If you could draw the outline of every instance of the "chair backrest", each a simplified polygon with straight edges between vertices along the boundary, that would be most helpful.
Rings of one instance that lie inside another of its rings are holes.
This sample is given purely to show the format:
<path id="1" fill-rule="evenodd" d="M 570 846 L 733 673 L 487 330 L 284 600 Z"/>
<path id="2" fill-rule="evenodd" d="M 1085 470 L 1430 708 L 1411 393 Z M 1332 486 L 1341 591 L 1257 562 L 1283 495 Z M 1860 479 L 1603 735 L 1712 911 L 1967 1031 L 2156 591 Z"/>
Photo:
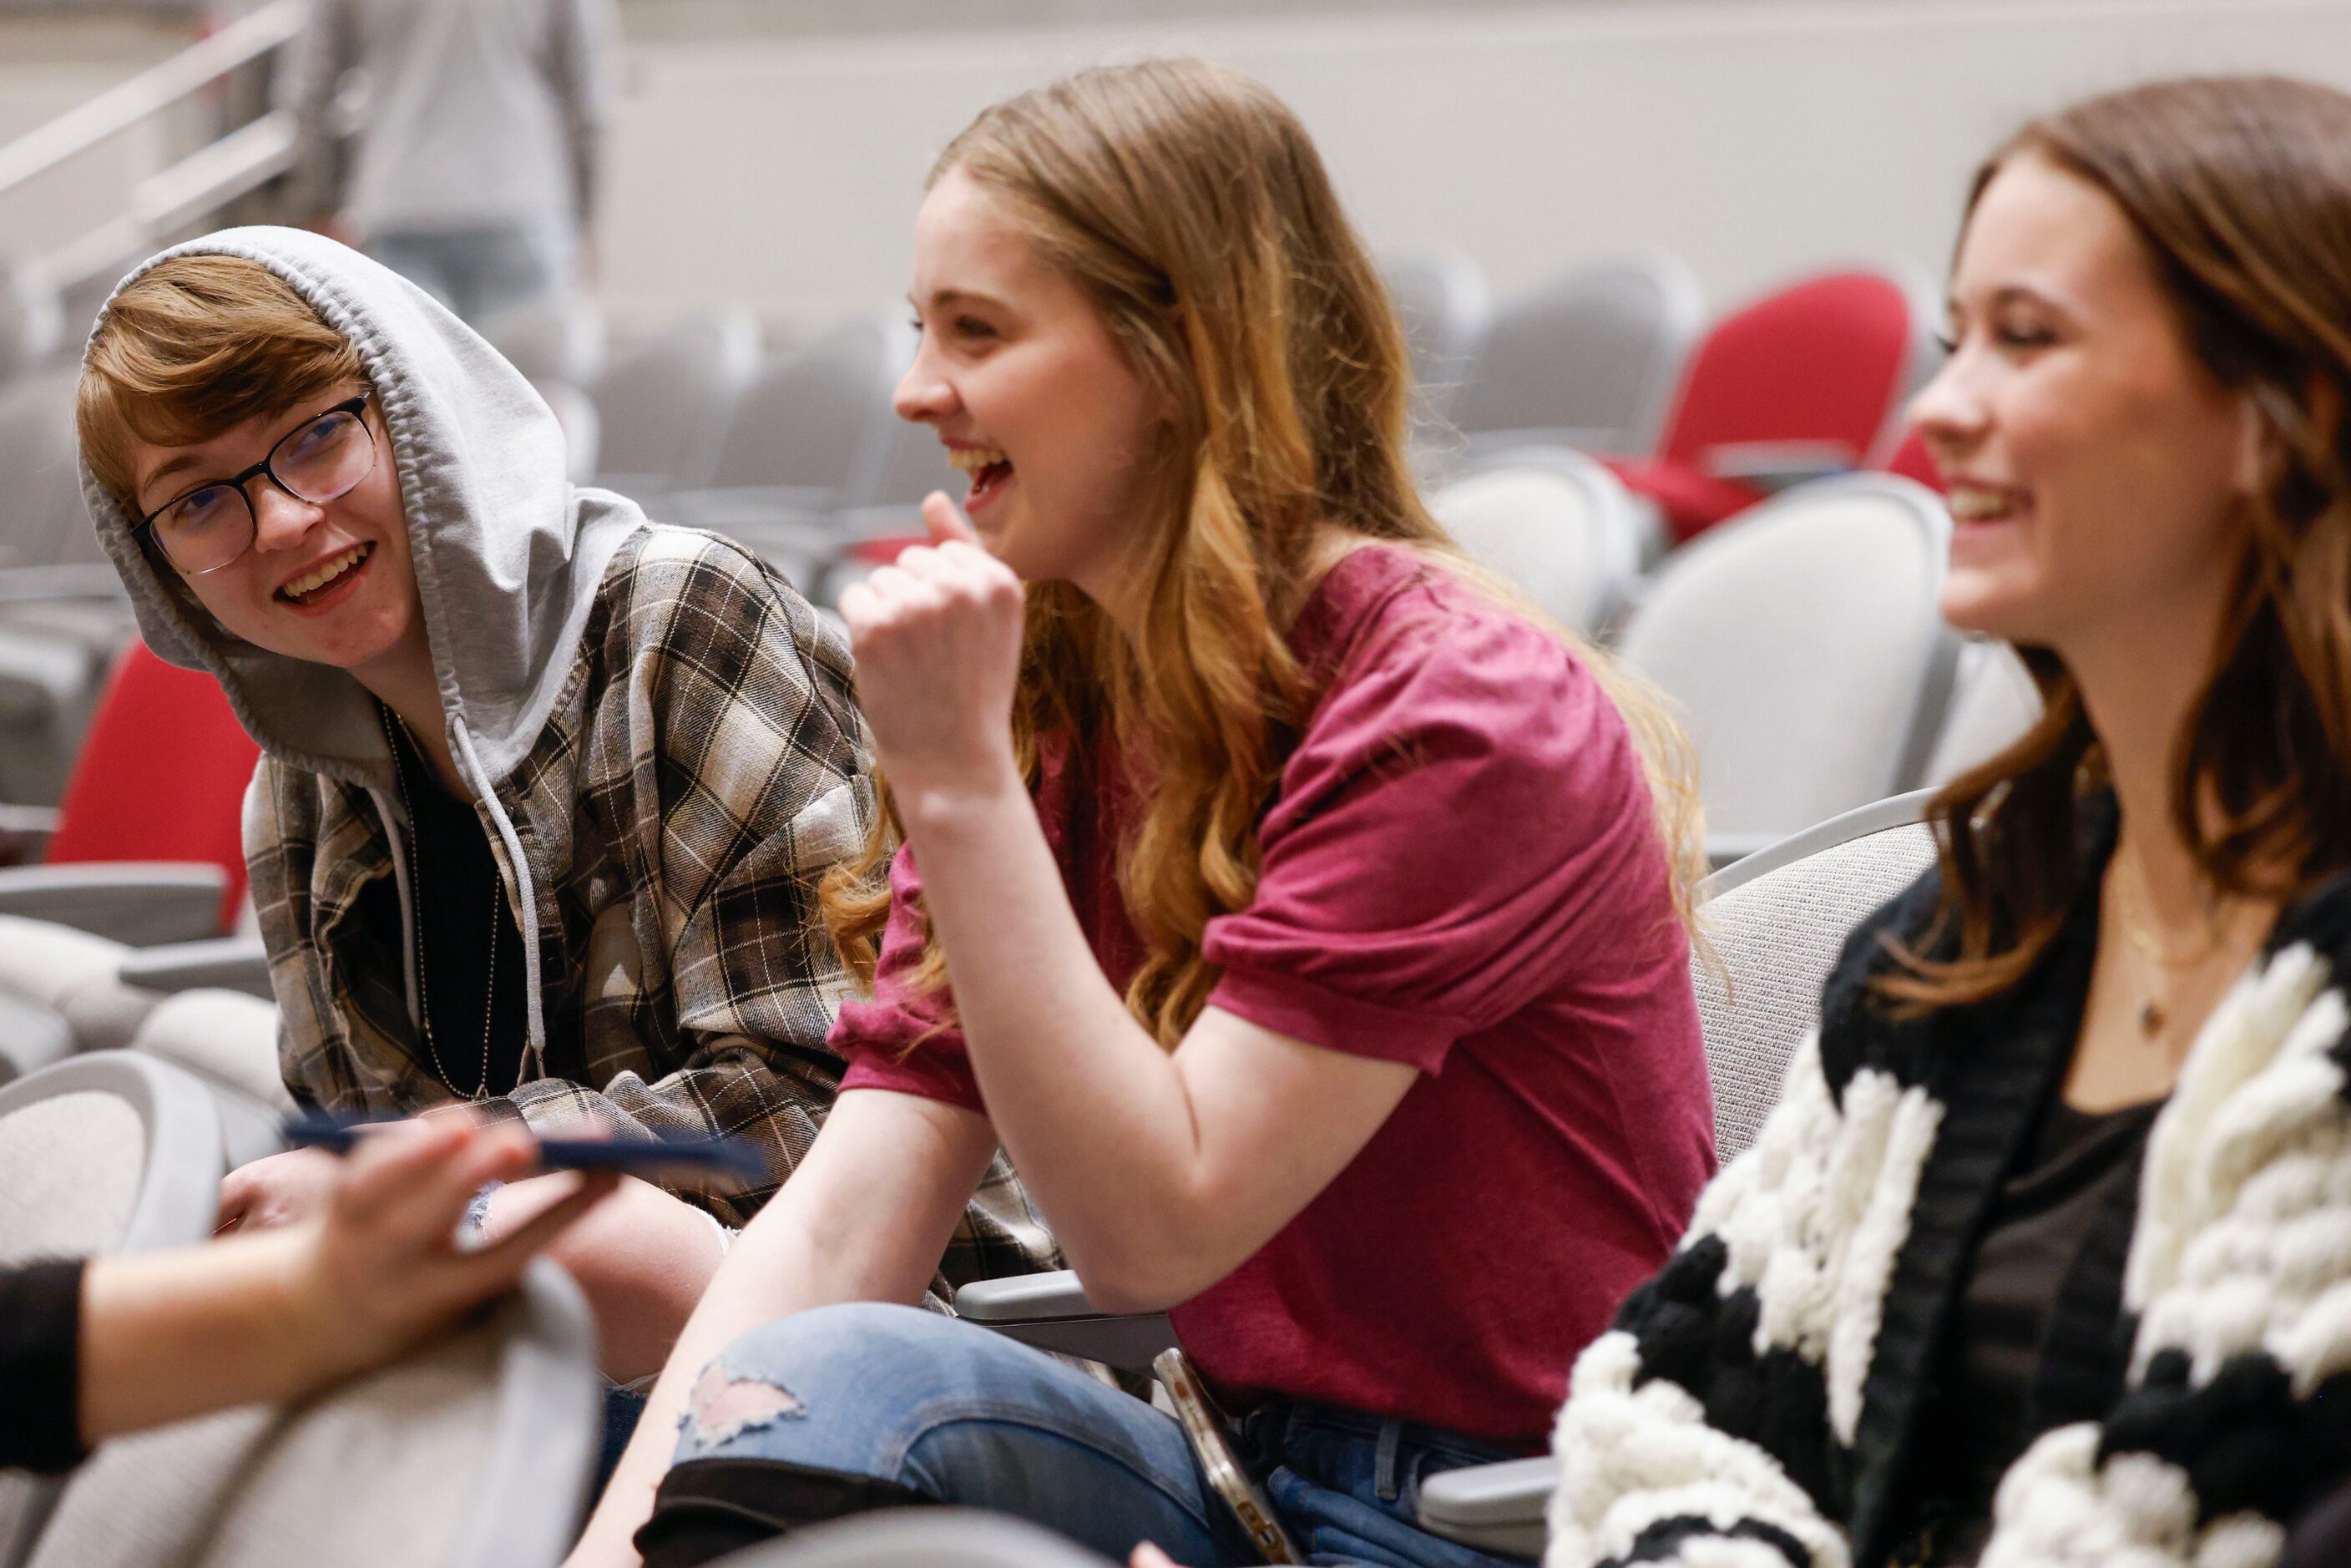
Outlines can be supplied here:
<path id="1" fill-rule="evenodd" d="M 1431 497 L 1430 509 L 1470 556 L 1526 594 L 1536 606 L 1563 624 L 1585 634 L 1595 634 L 1622 608 L 1638 574 L 1640 523 L 1634 504 L 1619 482 L 1593 459 L 1562 448 L 1532 448 L 1503 453 L 1483 460 Z"/>
<path id="2" fill-rule="evenodd" d="M 75 1257 L 202 1242 L 210 1233 L 216 1215 L 218 1184 L 225 1171 L 220 1124 L 210 1093 L 189 1075 L 164 1063 L 117 1051 L 66 1059 L 0 1089 L 0 1269 L 47 1258 Z M 58 1484 L 20 1474 L 0 1474 L 0 1564 L 19 1563 L 57 1498 Z"/>
<path id="3" fill-rule="evenodd" d="M 2022 737 L 2040 716 L 2043 706 L 2038 687 L 2015 650 L 2002 643 L 1970 639 L 1961 649 L 1953 698 L 1922 782 L 1937 787 L 1995 755 Z"/>
<path id="4" fill-rule="evenodd" d="M 80 1256 L 199 1242 L 211 1234 L 224 1166 L 219 1121 L 210 1093 L 191 1074 L 150 1058 L 110 1051 L 71 1057 L 0 1089 L 0 1268 L 44 1257 Z"/>
<path id="5" fill-rule="evenodd" d="M 905 326 L 892 317 L 876 313 L 846 321 L 771 363 L 748 386 L 736 405 L 709 483 L 711 488 L 806 487 L 845 500 L 868 494 L 879 474 L 884 447 L 898 423 L 891 405 L 891 393 L 907 359 Z"/>
<path id="6" fill-rule="evenodd" d="M 1406 340 L 1421 416 L 1431 419 L 1447 419 L 1465 382 L 1486 324 L 1489 298 L 1482 273 L 1468 254 L 1452 247 L 1433 247 L 1387 254 L 1380 259 L 1380 271 Z"/>
<path id="7" fill-rule="evenodd" d="M 0 989 L 0 1085 L 26 1077 L 73 1054 L 77 1044 L 71 1026 L 57 1009 L 31 998 Z"/>
<path id="8" fill-rule="evenodd" d="M 47 370 L 14 378 L 0 392 L 0 473 L 7 476 L 9 490 L 5 510 L 0 510 L 0 567 L 54 564 L 72 559 L 102 559 L 80 490 L 78 445 L 73 421 L 78 370 Z"/>
<path id="9" fill-rule="evenodd" d="M 1501 309 L 1489 321 L 1472 367 L 1451 412 L 1455 423 L 1476 448 L 1541 440 L 1609 454 L 1645 455 L 1653 447 L 1685 359 L 1703 322 L 1703 297 L 1695 277 L 1678 259 L 1662 252 L 1637 252 L 1593 261 L 1557 274 Z"/>
<path id="10" fill-rule="evenodd" d="M 1874 465 L 1881 470 L 1909 479 L 1940 494 L 1946 490 L 1940 469 L 1934 461 L 1923 436 L 1913 427 L 1903 429 L 1899 437 Z"/>
<path id="11" fill-rule="evenodd" d="M 668 489 L 691 489 L 709 484 L 737 402 L 760 369 L 761 336 L 757 319 L 747 309 L 737 305 L 692 314 L 645 342 L 611 359 L 590 390 L 602 423 L 598 466 L 605 474 L 649 476 Z"/>
<path id="12" fill-rule="evenodd" d="M 41 265 L 20 257 L 0 264 L 0 381 L 45 366 L 56 353 L 64 338 L 64 323 L 59 295 Z"/>
<path id="13" fill-rule="evenodd" d="M 555 416 L 565 443 L 567 477 L 576 485 L 591 484 L 598 470 L 601 434 L 601 417 L 592 399 L 576 384 L 566 381 L 533 378 L 533 385 Z"/>
<path id="14" fill-rule="evenodd" d="M 1920 790 L 1865 806 L 1743 859 L 1702 884 L 1700 918 L 1713 957 L 1694 954 L 1692 967 L 1712 1087 L 1718 1155 L 1725 1164 L 1748 1148 L 1779 1097 L 1789 1056 L 1817 1021 L 1821 988 L 1853 928 L 1911 883 L 1934 862 L 1934 838 L 1921 819 L 1932 791 Z"/>
<path id="15" fill-rule="evenodd" d="M 511 364 L 531 382 L 557 382 L 581 388 L 590 384 L 601 371 L 606 345 L 602 311 L 591 293 L 575 292 L 539 298 L 502 310 L 481 326 L 481 334 Z"/>
<path id="16" fill-rule="evenodd" d="M 1697 753 L 1710 834 L 1772 840 L 1918 783 L 1941 725 L 1952 682 L 1958 641 L 1937 612 L 1950 523 L 1938 497 L 1905 481 L 1880 475 L 1849 475 L 1802 486 L 1717 528 L 1670 556 L 1624 626 L 1618 654 L 1676 701 Z"/>
<path id="17" fill-rule="evenodd" d="M 1917 277 L 1882 271 L 1848 271 L 1817 277 L 1781 289 L 1719 320 L 1692 353 L 1667 422 L 1659 455 L 1669 461 L 1703 469 L 1709 449 L 1754 444 L 1785 444 L 1839 453 L 1853 466 L 1863 464 L 1900 414 L 1904 398 L 1935 356 L 1925 284 Z"/>
<path id="18" fill-rule="evenodd" d="M 392 1365 L 295 1409 L 245 1408 L 110 1442 L 71 1477 L 29 1560 L 36 1568 L 125 1568 L 164 1562 L 186 1568 L 552 1568 L 569 1550 L 584 1502 L 601 1428 L 601 1384 L 595 1369 L 592 1324 L 576 1286 L 550 1261 L 535 1262 L 521 1292 L 493 1312 Z"/>
<path id="19" fill-rule="evenodd" d="M 220 686 L 209 674 L 172 666 L 135 641 L 124 653 L 102 696 L 60 803 L 58 824 L 46 857 L 52 864 L 108 861 L 180 861 L 220 864 L 229 880 L 221 917 L 224 932 L 233 924 L 246 884 L 241 826 L 243 797 L 258 758 L 259 747 L 244 731 Z M 161 757 L 172 759 L 168 768 L 154 766 Z"/>
<path id="20" fill-rule="evenodd" d="M 1113 1568 L 1112 1562 L 1035 1524 L 1007 1515 L 964 1509 L 924 1508 L 878 1511 L 793 1531 L 789 1537 L 731 1553 L 716 1561 L 713 1568 Z"/>

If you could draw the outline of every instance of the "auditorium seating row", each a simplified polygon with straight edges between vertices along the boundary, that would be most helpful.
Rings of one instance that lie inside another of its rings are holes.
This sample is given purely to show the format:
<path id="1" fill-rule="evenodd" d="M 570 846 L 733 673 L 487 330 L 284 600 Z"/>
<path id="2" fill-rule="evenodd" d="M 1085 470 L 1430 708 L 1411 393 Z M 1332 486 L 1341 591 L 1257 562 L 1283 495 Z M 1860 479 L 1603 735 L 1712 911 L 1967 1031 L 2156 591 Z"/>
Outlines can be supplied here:
<path id="1" fill-rule="evenodd" d="M 299 1410 L 239 1410 L 113 1443 L 61 1485 L 0 1476 L 0 1567 L 155 1563 L 277 1564 L 552 1564 L 562 1555 L 584 1502 L 600 1417 L 592 1331 L 575 1287 L 543 1261 L 515 1301 L 460 1334 Z M 0 1267 L 38 1257 L 197 1243 L 209 1234 L 220 1176 L 256 1154 L 256 1127 L 216 1080 L 148 1046 L 143 1036 L 172 1006 L 217 996 L 199 991 L 156 1008 L 122 1049 L 73 1054 L 0 1090 Z M 1876 803 L 1741 861 L 1705 887 L 1709 950 L 1693 958 L 1723 1157 L 1746 1148 L 1773 1101 L 1787 1056 L 1812 1024 L 1819 985 L 1851 925 L 1922 869 L 1933 852 L 1919 792 Z M 837 1568 L 895 1563 L 1075 1568 L 1099 1561 L 1012 1521 L 928 1512 L 855 1521 L 731 1559 L 740 1568 Z M 1139 1371 L 1170 1341 L 1165 1318 L 1098 1315 L 1067 1273 L 967 1285 L 956 1302 L 962 1314 L 1035 1344 Z M 1423 1487 L 1422 1521 L 1436 1532 L 1492 1552 L 1535 1552 L 1554 1469 L 1541 1458 L 1449 1473 Z"/>

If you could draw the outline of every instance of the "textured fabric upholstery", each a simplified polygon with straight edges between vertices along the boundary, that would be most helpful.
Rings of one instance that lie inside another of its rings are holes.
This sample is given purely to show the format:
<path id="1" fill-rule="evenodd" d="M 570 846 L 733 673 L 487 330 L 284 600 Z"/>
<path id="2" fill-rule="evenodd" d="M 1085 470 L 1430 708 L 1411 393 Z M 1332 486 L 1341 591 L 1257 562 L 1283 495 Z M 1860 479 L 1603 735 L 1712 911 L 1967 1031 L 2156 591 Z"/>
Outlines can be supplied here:
<path id="1" fill-rule="evenodd" d="M 167 997 L 150 1013 L 131 1042 L 131 1049 L 176 1063 L 206 1080 L 284 1114 L 298 1108 L 284 1084 L 277 1056 L 278 1014 L 274 1005 L 241 992 L 218 989 L 193 989 Z"/>
<path id="2" fill-rule="evenodd" d="M 1629 499 L 1601 467 L 1571 453 L 1554 452 L 1545 466 L 1498 466 L 1457 481 L 1433 497 L 1431 509 L 1466 550 L 1561 623 L 1588 634 L 1622 603 L 1638 570 L 1637 532 Z"/>
<path id="3" fill-rule="evenodd" d="M 137 1108 L 119 1096 L 94 1092 L 73 1092 L 36 1101 L 0 1118 L 0 1263 L 3 1267 L 45 1257 L 86 1256 L 105 1249 L 128 1228 L 140 1198 L 144 1130 Z"/>
<path id="4" fill-rule="evenodd" d="M 1717 963 L 1694 956 L 1692 967 L 1712 1082 L 1719 1158 L 1727 1163 L 1748 1146 L 1779 1096 L 1788 1058 L 1817 1019 L 1821 987 L 1851 930 L 1933 863 L 1934 845 L 1930 829 L 1914 822 L 1855 838 L 1736 885 L 1706 904 L 1703 921 Z"/>
<path id="5" fill-rule="evenodd" d="M 880 1511 L 795 1531 L 791 1537 L 727 1555 L 713 1568 L 899 1568 L 913 1563 L 924 1568 L 1113 1568 L 1109 1562 L 1040 1527 L 1013 1518 L 967 1510 L 926 1508 Z"/>
<path id="6" fill-rule="evenodd" d="M 1676 701 L 1697 753 L 1709 832 L 1775 840 L 1913 786 L 1946 697 L 1955 644 L 1937 611 L 1949 527 L 1934 497 L 1897 480 L 1871 476 L 1826 480 L 1792 492 L 1668 559 L 1623 631 L 1618 654 Z"/>
<path id="7" fill-rule="evenodd" d="M 122 944 L 48 922 L 0 915 L 0 988 L 47 1007 L 66 1019 L 82 1051 L 114 1050 L 126 1046 L 160 999 L 156 993 L 122 984 L 117 976 L 127 949 Z"/>
<path id="8" fill-rule="evenodd" d="M 446 1561 L 465 1509 L 431 1504 L 465 1498 L 480 1485 L 496 1391 L 497 1334 L 477 1328 L 353 1386 L 290 1418 L 260 1409 L 238 1410 L 123 1439 L 105 1447 L 71 1480 L 31 1560 L 37 1568 L 127 1568 L 161 1563 L 252 1567 L 333 1563 L 344 1568 L 412 1568 Z"/>
<path id="9" fill-rule="evenodd" d="M 30 1561 L 34 1568 L 551 1568 L 565 1552 L 583 1505 L 600 1407 L 586 1304 L 561 1272 L 542 1260 L 521 1295 L 398 1363 L 295 1408 L 236 1410 L 113 1441 L 73 1475 Z"/>

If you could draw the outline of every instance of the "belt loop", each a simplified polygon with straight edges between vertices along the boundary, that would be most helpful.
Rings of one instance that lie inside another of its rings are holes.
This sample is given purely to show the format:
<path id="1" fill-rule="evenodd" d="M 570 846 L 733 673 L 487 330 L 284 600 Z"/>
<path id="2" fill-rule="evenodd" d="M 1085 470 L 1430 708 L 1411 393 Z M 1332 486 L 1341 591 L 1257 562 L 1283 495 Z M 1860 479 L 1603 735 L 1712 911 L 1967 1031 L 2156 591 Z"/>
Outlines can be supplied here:
<path id="1" fill-rule="evenodd" d="M 1401 1492 L 1397 1478 L 1397 1461 L 1402 1422 L 1395 1417 L 1382 1421 L 1377 1440 L 1375 1488 L 1378 1498 L 1383 1501 L 1395 1502 Z"/>

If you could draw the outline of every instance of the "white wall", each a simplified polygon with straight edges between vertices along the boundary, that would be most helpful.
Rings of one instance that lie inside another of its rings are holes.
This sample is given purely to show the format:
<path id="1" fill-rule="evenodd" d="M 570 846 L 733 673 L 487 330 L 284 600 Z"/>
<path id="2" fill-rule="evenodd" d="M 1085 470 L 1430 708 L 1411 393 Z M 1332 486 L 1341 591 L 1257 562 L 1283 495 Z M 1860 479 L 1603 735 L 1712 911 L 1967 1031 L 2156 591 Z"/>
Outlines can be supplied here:
<path id="1" fill-rule="evenodd" d="M 1257 72 L 1290 100 L 1315 133 L 1362 226 L 1375 246 L 1457 244 L 1506 292 L 1578 256 L 1630 243 L 1662 244 L 1687 258 L 1719 302 L 1821 261 L 1907 256 L 1939 272 L 1969 171 L 2022 117 L 2085 92 L 2152 75 L 2220 69 L 2288 69 L 2351 86 L 2351 6 L 2341 0 L 1595 0 L 1556 7 L 1446 8 L 1403 16 L 1203 21 L 1177 26 L 642 45 L 635 48 L 601 238 L 603 291 L 622 322 L 707 298 L 739 298 L 789 323 L 897 298 L 906 284 L 910 220 L 930 156 L 986 102 L 1067 69 L 1143 53 L 1198 52 Z"/>

